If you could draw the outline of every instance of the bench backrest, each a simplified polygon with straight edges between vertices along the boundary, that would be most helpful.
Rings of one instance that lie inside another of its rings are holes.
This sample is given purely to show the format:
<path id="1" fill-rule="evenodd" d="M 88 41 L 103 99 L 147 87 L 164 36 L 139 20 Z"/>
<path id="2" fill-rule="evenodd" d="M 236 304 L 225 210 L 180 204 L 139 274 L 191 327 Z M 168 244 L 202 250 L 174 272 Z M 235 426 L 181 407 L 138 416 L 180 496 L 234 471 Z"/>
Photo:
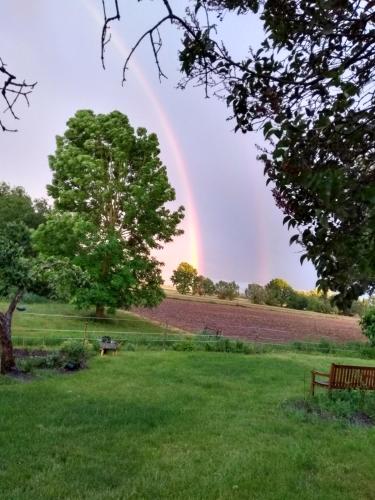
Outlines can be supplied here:
<path id="1" fill-rule="evenodd" d="M 331 388 L 342 389 L 358 388 L 369 389 L 375 389 L 375 367 L 370 367 L 346 365 L 340 365 L 332 364 L 330 372 L 329 385 Z"/>

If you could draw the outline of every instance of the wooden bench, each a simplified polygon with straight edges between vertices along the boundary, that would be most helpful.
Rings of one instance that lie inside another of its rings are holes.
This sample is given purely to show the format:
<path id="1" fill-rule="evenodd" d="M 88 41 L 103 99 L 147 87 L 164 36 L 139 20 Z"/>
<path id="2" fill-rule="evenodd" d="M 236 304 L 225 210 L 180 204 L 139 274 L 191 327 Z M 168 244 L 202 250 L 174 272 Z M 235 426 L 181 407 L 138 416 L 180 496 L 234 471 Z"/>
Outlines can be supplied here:
<path id="1" fill-rule="evenodd" d="M 330 391 L 334 389 L 350 389 L 371 390 L 375 390 L 375 367 L 358 366 L 348 365 L 342 365 L 332 364 L 329 373 L 324 373 L 314 370 L 312 371 L 311 390 L 311 394 L 314 395 L 315 391 L 315 386 L 325 387 Z M 326 380 L 317 379 L 316 376 L 326 378 Z"/>
<path id="2" fill-rule="evenodd" d="M 104 356 L 107 352 L 112 351 L 113 354 L 116 354 L 119 346 L 118 342 L 114 341 L 102 341 L 101 340 L 100 345 L 101 356 Z"/>

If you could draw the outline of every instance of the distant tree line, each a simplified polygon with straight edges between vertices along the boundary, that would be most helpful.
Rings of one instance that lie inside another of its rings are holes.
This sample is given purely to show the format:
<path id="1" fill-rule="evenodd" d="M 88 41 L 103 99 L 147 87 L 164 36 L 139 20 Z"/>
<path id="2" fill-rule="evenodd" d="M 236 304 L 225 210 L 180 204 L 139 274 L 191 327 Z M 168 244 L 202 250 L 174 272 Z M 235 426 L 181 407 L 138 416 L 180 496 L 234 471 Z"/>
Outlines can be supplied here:
<path id="1" fill-rule="evenodd" d="M 338 314 L 339 310 L 334 303 L 334 295 L 329 297 L 328 295 L 316 290 L 305 292 L 295 290 L 291 285 L 281 278 L 275 278 L 264 286 L 256 283 L 249 284 L 245 290 L 244 295 L 251 303 L 256 304 L 283 307 L 300 310 L 306 310 L 323 313 L 332 314 Z M 179 293 L 183 294 L 215 296 L 220 299 L 232 300 L 241 296 L 239 285 L 234 281 L 229 282 L 221 281 L 215 283 L 209 278 L 198 274 L 198 270 L 188 263 L 182 261 L 172 275 L 171 280 Z M 371 300 L 353 301 L 349 314 L 362 314 L 364 310 L 367 306 L 371 305 Z"/>
<path id="2" fill-rule="evenodd" d="M 216 296 L 221 299 L 227 299 L 232 300 L 239 296 L 239 285 L 233 281 L 231 282 L 220 281 L 215 284 L 211 279 L 202 275 L 199 275 L 197 269 L 187 262 L 181 262 L 173 272 L 171 280 L 178 292 L 184 295 L 190 294 L 204 296 L 202 295 Z"/>

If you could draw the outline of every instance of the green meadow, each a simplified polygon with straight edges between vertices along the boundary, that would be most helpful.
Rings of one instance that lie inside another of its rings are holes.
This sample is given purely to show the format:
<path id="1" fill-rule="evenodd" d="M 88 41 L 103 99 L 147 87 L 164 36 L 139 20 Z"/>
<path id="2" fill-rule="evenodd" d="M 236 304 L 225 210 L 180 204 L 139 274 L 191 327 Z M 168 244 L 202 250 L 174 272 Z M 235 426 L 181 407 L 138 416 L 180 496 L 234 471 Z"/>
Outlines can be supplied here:
<path id="1" fill-rule="evenodd" d="M 335 416 L 303 411 L 295 402 L 310 401 L 308 394 L 311 368 L 328 371 L 331 361 L 373 365 L 374 361 L 290 352 L 246 355 L 230 353 L 139 350 L 132 352 L 123 350 L 116 356 L 92 357 L 86 370 L 67 374 L 37 370 L 30 379 L 18 380 L 7 377 L 0 378 L 0 471 L 1 498 L 8 500 L 29 499 L 232 499 L 374 499 L 375 427 L 353 424 L 343 417 L 351 398 L 330 402 L 322 390 L 316 400 L 329 409 L 337 405 Z M 45 328 L 59 329 L 72 329 L 70 322 L 77 321 L 74 327 L 80 333 L 85 319 L 68 317 L 69 328 L 63 318 L 50 316 L 43 319 Z M 40 328 L 42 316 L 16 314 L 15 328 Z M 52 314 L 63 314 L 63 306 L 40 305 L 27 308 L 41 315 L 44 307 Z M 133 329 L 158 329 L 155 325 L 133 318 Z M 364 403 L 375 419 L 375 402 L 372 394 L 366 394 Z M 65 313 L 71 314 L 72 310 L 66 305 Z M 116 323 L 113 319 L 109 327 L 113 329 Z"/>

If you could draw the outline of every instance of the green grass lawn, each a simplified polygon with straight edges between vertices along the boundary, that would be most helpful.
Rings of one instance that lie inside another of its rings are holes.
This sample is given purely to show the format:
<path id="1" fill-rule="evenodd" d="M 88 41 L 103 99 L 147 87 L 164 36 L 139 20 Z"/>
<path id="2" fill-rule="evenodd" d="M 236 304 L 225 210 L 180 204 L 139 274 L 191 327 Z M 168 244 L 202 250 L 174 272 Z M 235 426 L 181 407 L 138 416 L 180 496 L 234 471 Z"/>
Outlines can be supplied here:
<path id="1" fill-rule="evenodd" d="M 312 356 L 296 353 L 249 355 L 219 353 L 138 351 L 93 358 L 88 369 L 69 375 L 45 375 L 28 382 L 0 378 L 0 497 L 5 500 L 32 499 L 233 499 L 374 499 L 375 428 L 355 427 L 338 421 L 326 420 L 283 409 L 283 401 L 293 398 L 303 398 L 311 368 L 327 370 L 332 360 L 329 356 Z M 345 363 L 370 364 L 374 362 L 345 358 Z"/>

